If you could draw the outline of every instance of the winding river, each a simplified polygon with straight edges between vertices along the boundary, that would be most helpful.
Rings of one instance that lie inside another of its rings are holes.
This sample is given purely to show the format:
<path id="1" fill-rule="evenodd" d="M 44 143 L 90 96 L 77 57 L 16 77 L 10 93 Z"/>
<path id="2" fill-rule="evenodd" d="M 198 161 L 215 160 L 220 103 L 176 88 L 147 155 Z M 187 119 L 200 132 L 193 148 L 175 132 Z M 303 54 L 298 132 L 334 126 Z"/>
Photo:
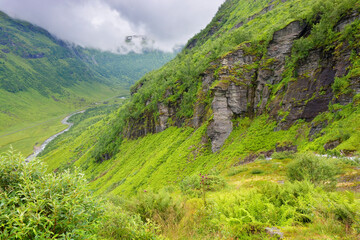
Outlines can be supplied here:
<path id="1" fill-rule="evenodd" d="M 69 122 L 68 123 L 69 118 L 75 115 L 86 112 L 83 110 L 71 114 L 64 118 L 61 122 L 64 124 L 68 125 L 68 127 L 64 130 L 50 137 L 46 140 L 44 142 L 40 147 L 35 149 L 33 153 L 26 158 L 26 162 L 30 161 L 39 155 L 45 148 L 50 142 L 60 135 L 70 130 L 70 129 L 73 125 L 73 123 Z"/>

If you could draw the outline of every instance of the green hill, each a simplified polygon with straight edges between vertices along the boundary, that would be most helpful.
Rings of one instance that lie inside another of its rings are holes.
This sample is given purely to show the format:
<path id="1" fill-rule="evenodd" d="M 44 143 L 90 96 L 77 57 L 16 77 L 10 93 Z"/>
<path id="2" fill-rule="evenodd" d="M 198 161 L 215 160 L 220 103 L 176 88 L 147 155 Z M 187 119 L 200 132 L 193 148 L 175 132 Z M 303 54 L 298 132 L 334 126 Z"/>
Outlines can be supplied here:
<path id="1" fill-rule="evenodd" d="M 5 13 L 0 13 L 0 139 L 0 149 L 4 150 L 11 144 L 28 154 L 36 142 L 40 143 L 53 133 L 64 127 L 59 120 L 72 111 L 88 106 L 92 103 L 118 96 L 127 96 L 131 85 L 147 72 L 161 66 L 172 58 L 175 54 L 156 51 L 151 51 L 141 54 L 131 53 L 127 55 L 119 55 L 108 52 L 74 46 L 56 38 L 43 29 L 26 22 L 10 18 Z M 42 136 L 36 139 L 29 139 L 29 135 L 33 135 L 35 130 Z M 30 128 L 34 131 L 18 133 L 19 130 Z M 41 129 L 37 128 L 38 124 L 47 122 L 45 125 L 41 124 Z"/>
<path id="2" fill-rule="evenodd" d="M 360 141 L 360 73 L 359 69 L 360 35 L 360 3 L 356 0 L 256 0 L 226 0 L 207 27 L 188 42 L 185 49 L 161 69 L 148 73 L 132 87 L 130 100 L 114 113 L 97 118 L 88 113 L 73 129 L 51 143 L 41 157 L 49 166 L 48 171 L 59 172 L 79 166 L 89 181 L 89 188 L 98 196 L 115 196 L 113 202 L 130 212 L 138 214 L 146 224 L 160 226 L 160 232 L 171 239 L 270 239 L 264 227 L 280 227 L 289 239 L 357 239 L 359 232 L 359 200 L 358 189 Z M 338 159 L 322 158 L 305 152 L 343 157 Z M 227 181 L 231 187 L 224 188 Z"/>

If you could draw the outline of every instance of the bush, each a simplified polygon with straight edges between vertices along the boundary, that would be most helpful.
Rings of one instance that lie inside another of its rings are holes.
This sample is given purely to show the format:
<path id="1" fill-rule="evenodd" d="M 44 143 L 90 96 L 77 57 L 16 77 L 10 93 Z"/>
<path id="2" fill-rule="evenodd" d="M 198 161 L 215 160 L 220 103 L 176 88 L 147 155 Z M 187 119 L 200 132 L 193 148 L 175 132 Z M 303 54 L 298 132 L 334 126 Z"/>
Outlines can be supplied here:
<path id="1" fill-rule="evenodd" d="M 180 188 L 183 194 L 199 197 L 203 194 L 202 193 L 203 187 L 202 189 L 201 180 L 202 176 L 201 173 L 199 177 L 199 175 L 194 175 L 185 177 L 183 181 L 180 182 Z M 217 174 L 209 174 L 211 175 L 206 175 L 206 183 L 205 181 L 206 187 L 205 191 L 216 191 L 221 189 L 225 187 L 226 183 L 225 179 L 221 176 Z"/>
<path id="2" fill-rule="evenodd" d="M 251 174 L 256 175 L 265 173 L 264 172 L 264 171 L 260 169 L 255 169 L 251 171 Z"/>
<path id="3" fill-rule="evenodd" d="M 305 154 L 300 154 L 296 155 L 295 160 L 288 165 L 287 172 L 288 177 L 290 181 L 302 181 L 307 180 L 318 186 L 322 186 L 332 188 L 336 186 L 336 175 L 339 174 L 339 170 L 336 164 L 336 160 L 322 157 L 313 154 L 307 153 Z"/>
<path id="4" fill-rule="evenodd" d="M 91 197 L 85 188 L 86 181 L 82 174 L 76 171 L 73 174 L 67 171 L 61 174 L 46 174 L 44 166 L 40 162 L 36 160 L 26 163 L 24 157 L 11 151 L 0 155 L 0 225 L 1 239 L 94 239 L 97 225 L 102 213 L 99 202 Z"/>
<path id="5" fill-rule="evenodd" d="M 131 213 L 123 209 L 120 204 L 115 201 L 108 201 L 105 206 L 106 214 L 99 228 L 98 235 L 103 238 L 108 239 L 140 239 L 144 240 L 151 239 L 161 239 L 157 236 L 158 228 L 151 220 L 147 219 L 146 223 L 142 222 L 140 215 Z"/>
<path id="6" fill-rule="evenodd" d="M 229 176 L 233 176 L 238 174 L 242 172 L 246 172 L 248 169 L 248 168 L 240 166 L 240 167 L 231 168 L 230 170 L 229 170 L 227 175 Z"/>
<path id="7" fill-rule="evenodd" d="M 274 159 L 293 159 L 295 156 L 295 152 L 293 151 L 284 151 L 282 152 L 277 152 L 273 153 L 271 157 Z"/>
<path id="8" fill-rule="evenodd" d="M 140 193 L 127 204 L 127 209 L 128 209 L 135 214 L 138 214 L 145 223 L 148 219 L 152 219 L 155 222 L 162 225 L 166 225 L 166 223 L 176 223 L 181 219 L 183 212 L 182 213 L 183 207 L 180 199 L 175 199 L 172 195 L 164 189 L 157 193 L 150 191 L 145 191 Z"/>

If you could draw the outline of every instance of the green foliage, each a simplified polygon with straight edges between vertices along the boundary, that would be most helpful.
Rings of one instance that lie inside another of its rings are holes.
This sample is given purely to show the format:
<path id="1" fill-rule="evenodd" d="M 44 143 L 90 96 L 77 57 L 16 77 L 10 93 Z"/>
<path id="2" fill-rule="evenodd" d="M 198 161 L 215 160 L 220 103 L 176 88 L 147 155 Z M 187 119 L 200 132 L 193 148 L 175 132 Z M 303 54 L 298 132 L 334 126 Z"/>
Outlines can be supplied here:
<path id="1" fill-rule="evenodd" d="M 85 188 L 86 182 L 82 174 L 76 171 L 74 173 L 66 172 L 59 174 L 46 174 L 43 165 L 37 160 L 26 163 L 24 158 L 19 154 L 10 152 L 0 155 L 0 230 L 2 239 L 95 239 L 96 228 L 102 212 L 99 202 L 92 198 Z"/>
<path id="2" fill-rule="evenodd" d="M 129 87 L 146 73 L 163 65 L 174 57 L 176 53 L 167 53 L 159 51 L 148 51 L 140 54 L 132 53 L 124 55 L 79 47 L 68 44 L 56 38 L 45 30 L 29 23 L 11 18 L 4 13 L 0 13 L 0 103 L 1 107 L 0 114 L 0 136 L 16 133 L 38 124 L 53 120 L 57 117 L 61 117 L 72 112 L 89 106 L 90 104 L 117 96 L 129 96 Z M 0 149 L 8 148 L 11 143 L 26 154 L 30 154 L 35 144 L 42 142 L 53 134 L 48 135 L 50 131 L 43 131 L 42 135 L 37 138 L 17 135 L 5 138 L 0 137 Z"/>
<path id="3" fill-rule="evenodd" d="M 273 153 L 271 157 L 274 159 L 293 159 L 295 157 L 295 153 L 292 151 L 284 151 L 282 152 L 277 152 Z"/>
<path id="4" fill-rule="evenodd" d="M 336 175 L 339 174 L 339 169 L 337 165 L 335 160 L 323 157 L 320 157 L 313 154 L 307 153 L 302 154 L 298 154 L 295 158 L 293 162 L 289 164 L 287 170 L 288 178 L 292 181 L 302 181 L 306 180 L 311 182 L 316 185 L 320 185 L 326 187 L 331 188 L 335 187 L 337 179 L 336 180 Z"/>
<path id="5" fill-rule="evenodd" d="M 139 215 L 130 212 L 123 209 L 117 200 L 113 198 L 110 201 L 106 202 L 105 209 L 106 213 L 99 226 L 97 235 L 103 239 L 130 239 L 147 240 L 162 239 L 158 236 L 159 230 L 158 228 L 149 218 L 145 224 L 141 219 Z"/>
<path id="6" fill-rule="evenodd" d="M 253 169 L 251 172 L 251 174 L 255 175 L 259 174 L 263 174 L 265 172 L 263 170 L 259 169 Z"/>
<path id="7" fill-rule="evenodd" d="M 154 221 L 154 223 L 165 226 L 168 225 L 176 225 L 180 220 L 183 216 L 183 205 L 180 198 L 176 198 L 172 196 L 170 192 L 165 189 L 163 189 L 158 192 L 154 192 L 150 190 L 145 190 L 140 192 L 127 203 L 127 209 L 134 214 L 140 216 L 144 222 Z"/>
<path id="8" fill-rule="evenodd" d="M 184 194 L 192 196 L 196 196 L 200 197 L 203 193 L 205 191 L 217 191 L 224 188 L 226 186 L 226 182 L 224 178 L 222 176 L 213 174 L 201 175 L 196 174 L 196 175 L 187 176 L 181 181 L 179 185 L 182 192 Z"/>
<path id="9" fill-rule="evenodd" d="M 229 170 L 227 175 L 229 176 L 233 176 L 243 172 L 245 172 L 249 169 L 248 168 L 243 166 L 239 166 L 239 167 L 230 168 L 230 170 Z"/>
<path id="10" fill-rule="evenodd" d="M 202 220 L 197 226 L 197 229 L 206 228 L 208 232 L 217 231 L 225 238 L 252 239 L 261 238 L 265 226 L 291 226 L 311 224 L 319 218 L 323 219 L 330 218 L 334 219 L 334 225 L 342 223 L 343 229 L 349 229 L 357 226 L 357 222 L 359 218 L 357 200 L 354 200 L 354 194 L 329 193 L 319 189 L 309 182 L 305 181 L 304 182 L 286 183 L 282 186 L 277 184 L 264 182 L 255 189 L 249 189 L 227 193 L 221 193 L 212 200 L 211 207 Z"/>

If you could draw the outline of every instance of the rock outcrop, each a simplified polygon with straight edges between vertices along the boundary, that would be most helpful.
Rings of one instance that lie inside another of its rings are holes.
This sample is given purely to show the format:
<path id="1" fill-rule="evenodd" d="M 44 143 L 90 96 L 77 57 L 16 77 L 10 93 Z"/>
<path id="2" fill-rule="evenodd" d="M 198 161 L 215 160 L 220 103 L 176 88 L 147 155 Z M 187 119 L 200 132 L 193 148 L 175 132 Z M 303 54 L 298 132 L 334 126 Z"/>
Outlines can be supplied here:
<path id="1" fill-rule="evenodd" d="M 278 127 L 273 130 L 287 129 L 300 119 L 310 122 L 320 113 L 328 110 L 329 103 L 338 103 L 344 105 L 351 102 L 355 94 L 360 93 L 360 78 L 349 79 L 349 93 L 336 96 L 332 87 L 336 78 L 340 78 L 346 76 L 351 65 L 350 58 L 352 51 L 345 42 L 335 49 L 312 49 L 304 59 L 298 61 L 291 69 L 290 78 L 287 64 L 291 57 L 294 41 L 302 37 L 307 37 L 312 29 L 301 21 L 293 21 L 280 30 L 275 32 L 272 39 L 267 45 L 267 50 L 264 54 L 256 50 L 260 46 L 253 46 L 249 43 L 242 44 L 237 49 L 211 64 L 210 68 L 201 75 L 201 87 L 198 91 L 192 119 L 177 119 L 176 114 L 182 99 L 171 102 L 157 104 L 158 116 L 155 120 L 150 112 L 143 114 L 141 120 L 135 121 L 129 121 L 128 136 L 134 137 L 151 132 L 160 132 L 172 125 L 178 126 L 189 125 L 195 128 L 199 127 L 206 121 L 208 121 L 207 137 L 211 140 L 211 147 L 213 152 L 219 151 L 233 130 L 233 119 L 240 117 L 253 117 L 265 113 L 278 122 Z M 342 18 L 334 28 L 339 31 L 343 30 L 347 24 L 359 18 L 357 12 L 352 15 Z M 318 135 L 325 124 L 315 124 L 312 128 L 309 135 L 310 139 Z M 272 9 L 272 4 L 265 9 L 258 14 L 263 14 Z M 140 84 L 132 90 L 136 92 L 143 84 Z M 171 96 L 171 89 L 164 94 Z M 284 80 L 285 73 L 289 77 Z"/>

